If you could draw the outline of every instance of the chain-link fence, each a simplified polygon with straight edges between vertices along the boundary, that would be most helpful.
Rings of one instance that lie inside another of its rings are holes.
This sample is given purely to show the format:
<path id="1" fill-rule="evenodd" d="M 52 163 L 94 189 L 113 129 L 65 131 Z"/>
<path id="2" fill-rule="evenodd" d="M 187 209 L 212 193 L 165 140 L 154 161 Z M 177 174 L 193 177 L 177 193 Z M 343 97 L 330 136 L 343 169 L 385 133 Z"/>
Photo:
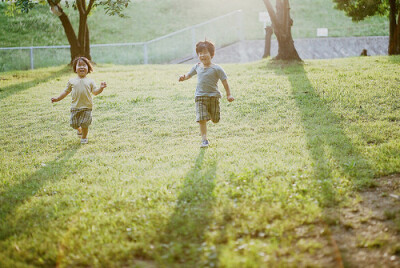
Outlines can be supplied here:
<path id="1" fill-rule="evenodd" d="M 221 47 L 244 39 L 243 34 L 243 24 L 242 11 L 238 10 L 213 19 L 169 34 L 146 42 L 134 43 L 106 44 L 95 44 L 91 45 L 91 55 L 93 60 L 97 63 L 128 64 L 157 64 L 168 63 L 178 58 L 186 58 L 195 55 L 195 45 L 198 41 L 206 39 L 214 41 L 217 47 Z M 23 70 L 66 64 L 70 61 L 70 46 L 40 46 L 35 47 L 18 47 L 0 48 L 0 71 Z"/>

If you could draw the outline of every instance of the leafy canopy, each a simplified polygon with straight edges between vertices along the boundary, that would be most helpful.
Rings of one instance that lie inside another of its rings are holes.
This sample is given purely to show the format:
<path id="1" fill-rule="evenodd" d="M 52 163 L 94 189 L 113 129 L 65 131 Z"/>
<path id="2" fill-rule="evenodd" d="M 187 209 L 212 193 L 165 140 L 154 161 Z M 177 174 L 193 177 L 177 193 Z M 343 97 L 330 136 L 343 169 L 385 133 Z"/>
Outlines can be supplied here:
<path id="1" fill-rule="evenodd" d="M 77 11 L 77 2 L 80 0 L 68 0 L 64 1 L 58 0 L 7 0 L 4 2 L 8 3 L 7 10 L 7 15 L 13 15 L 16 13 L 27 13 L 37 5 L 41 4 L 46 5 L 48 4 L 52 6 L 55 5 L 59 5 L 63 4 L 67 7 L 72 6 Z M 111 16 L 116 15 L 121 16 L 119 17 L 124 17 L 123 10 L 127 7 L 131 0 L 86 0 L 87 3 L 93 2 L 92 7 L 101 6 L 105 9 L 105 13 Z"/>
<path id="2" fill-rule="evenodd" d="M 346 13 L 347 16 L 351 17 L 353 21 L 361 21 L 367 17 L 376 16 L 374 15 L 388 16 L 390 7 L 388 0 L 333 0 L 336 4 L 335 8 L 342 10 Z M 396 1 L 397 9 L 399 6 L 399 1 Z"/>

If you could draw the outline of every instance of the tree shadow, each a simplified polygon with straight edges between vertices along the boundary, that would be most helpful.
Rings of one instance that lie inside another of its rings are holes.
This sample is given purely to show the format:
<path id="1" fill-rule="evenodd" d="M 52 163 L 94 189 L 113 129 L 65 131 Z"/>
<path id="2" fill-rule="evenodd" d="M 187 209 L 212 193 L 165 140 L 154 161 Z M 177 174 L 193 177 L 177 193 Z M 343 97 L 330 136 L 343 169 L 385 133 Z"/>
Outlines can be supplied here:
<path id="1" fill-rule="evenodd" d="M 20 221 L 17 225 L 13 224 L 14 213 L 17 209 L 31 198 L 49 181 L 56 181 L 61 179 L 65 174 L 74 170 L 74 164 L 68 161 L 75 155 L 81 144 L 73 144 L 56 157 L 55 160 L 42 164 L 42 167 L 25 179 L 19 181 L 15 184 L 5 188 L 0 194 L 0 241 L 4 241 L 11 236 L 16 236 L 20 233 L 26 232 L 29 228 L 26 228 L 26 224 L 32 224 L 32 221 Z M 22 216 L 28 219 L 40 218 L 40 224 L 42 228 L 47 229 L 43 224 L 46 220 L 43 214 L 41 218 L 40 216 L 30 217 L 27 213 Z M 48 195 L 53 195 L 57 193 L 48 193 Z"/>
<path id="2" fill-rule="evenodd" d="M 393 56 L 388 56 L 388 62 L 394 64 L 400 64 L 400 55 L 391 55 Z"/>
<path id="3" fill-rule="evenodd" d="M 55 71 L 51 72 L 47 75 L 43 77 L 35 79 L 30 81 L 24 82 L 17 84 L 13 84 L 6 87 L 0 87 L 0 100 L 1 100 L 10 96 L 18 93 L 22 91 L 26 90 L 39 84 L 47 82 L 47 81 L 55 79 L 66 73 L 67 73 L 70 68 L 71 67 L 67 65 L 62 68 Z"/>
<path id="4" fill-rule="evenodd" d="M 292 96 L 299 110 L 303 128 L 305 133 L 307 145 L 312 160 L 313 172 L 318 186 L 323 187 L 318 200 L 325 206 L 335 206 L 338 201 L 337 191 L 341 177 L 350 179 L 352 184 L 358 188 L 369 186 L 374 175 L 373 168 L 354 146 L 351 140 L 346 134 L 343 129 L 340 116 L 331 111 L 324 99 L 320 97 L 308 78 L 302 63 L 285 65 L 284 63 L 271 61 L 268 65 L 277 75 L 286 76 L 291 85 Z M 339 174 L 335 173 L 335 170 L 339 170 Z"/>
<path id="5" fill-rule="evenodd" d="M 341 187 L 348 182 L 356 189 L 362 189 L 373 185 L 374 170 L 372 165 L 363 157 L 361 153 L 354 145 L 343 129 L 340 116 L 334 113 L 324 99 L 317 92 L 308 78 L 305 70 L 303 64 L 291 64 L 287 65 L 281 62 L 269 62 L 267 68 L 272 69 L 277 75 L 286 76 L 291 85 L 291 91 L 292 97 L 300 113 L 301 120 L 306 139 L 306 145 L 312 161 L 314 190 L 310 192 L 319 202 L 323 209 L 323 218 L 324 224 L 332 225 L 335 233 L 330 235 L 335 256 L 338 265 L 342 265 L 341 255 L 339 252 L 338 247 L 333 237 L 337 235 L 337 229 L 341 229 L 345 228 L 342 222 L 345 213 L 339 202 L 346 198 L 341 191 Z M 344 241 L 338 246 L 343 250 Z M 352 256 L 344 255 L 345 261 Z"/>
<path id="6" fill-rule="evenodd" d="M 207 150 L 202 148 L 195 162 L 194 168 L 186 175 L 182 191 L 176 203 L 175 210 L 170 218 L 164 233 L 160 239 L 160 257 L 159 262 L 166 266 L 179 263 L 187 267 L 200 267 L 202 252 L 201 248 L 204 241 L 204 234 L 213 216 L 212 213 L 213 202 L 215 198 L 213 191 L 215 187 L 215 181 L 217 165 L 215 159 L 209 161 L 204 161 Z"/>

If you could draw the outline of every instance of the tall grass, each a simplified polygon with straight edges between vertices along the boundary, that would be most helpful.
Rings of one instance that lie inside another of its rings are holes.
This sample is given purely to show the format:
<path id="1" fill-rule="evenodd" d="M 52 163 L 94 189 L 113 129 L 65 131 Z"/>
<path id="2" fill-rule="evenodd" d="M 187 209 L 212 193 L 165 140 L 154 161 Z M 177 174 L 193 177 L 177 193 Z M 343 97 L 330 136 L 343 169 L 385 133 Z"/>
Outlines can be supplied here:
<path id="1" fill-rule="evenodd" d="M 399 57 L 364 57 L 332 60 L 307 61 L 302 65 L 285 66 L 267 60 L 249 64 L 223 66 L 236 99 L 233 104 L 221 99 L 222 120 L 218 125 L 209 124 L 210 148 L 201 151 L 198 125 L 194 121 L 194 79 L 181 83 L 177 82 L 178 75 L 189 71 L 190 65 L 160 65 L 136 66 L 99 65 L 91 76 L 98 83 L 105 80 L 109 85 L 102 94 L 94 98 L 94 121 L 89 133 L 89 144 L 81 146 L 75 132 L 69 126 L 69 96 L 61 102 L 51 105 L 50 98 L 61 92 L 72 73 L 63 66 L 2 74 L 0 93 L 0 130 L 0 267 L 49 266 L 72 267 L 82 266 L 101 267 L 264 267 L 311 266 L 336 267 L 332 257 L 334 252 L 327 229 L 325 208 L 334 208 L 339 214 L 341 207 L 350 206 L 357 189 L 373 185 L 374 178 L 400 171 L 399 116 L 398 94 Z"/>

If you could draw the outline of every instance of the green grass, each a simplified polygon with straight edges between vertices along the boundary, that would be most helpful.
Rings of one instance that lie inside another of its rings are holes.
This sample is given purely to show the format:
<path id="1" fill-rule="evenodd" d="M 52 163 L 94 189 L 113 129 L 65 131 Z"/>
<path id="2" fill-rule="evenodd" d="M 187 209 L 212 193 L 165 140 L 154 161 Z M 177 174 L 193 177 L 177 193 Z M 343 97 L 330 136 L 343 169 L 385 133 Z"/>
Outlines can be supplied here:
<path id="1" fill-rule="evenodd" d="M 245 267 L 330 266 L 324 262 L 333 256 L 329 233 L 324 231 L 328 217 L 335 224 L 335 215 L 327 215 L 325 209 L 340 211 L 340 207 L 351 205 L 350 199 L 358 189 L 373 185 L 373 178 L 400 171 L 399 74 L 400 57 L 364 57 L 332 60 L 306 61 L 304 65 L 285 66 L 266 60 L 250 64 L 224 65 L 235 99 L 233 103 L 221 100 L 222 118 L 219 124 L 209 124 L 210 148 L 201 151 L 198 125 L 194 121 L 194 79 L 181 83 L 176 82 L 179 74 L 189 71 L 190 65 L 163 65 L 133 66 L 99 65 L 91 76 L 98 82 L 106 80 L 109 85 L 102 94 L 94 98 L 94 121 L 89 132 L 89 144 L 81 146 L 75 132 L 69 126 L 69 96 L 61 102 L 51 105 L 50 98 L 60 93 L 73 73 L 64 66 L 27 71 L 2 73 L 0 79 L 0 130 L 0 267 L 77 267 L 82 266 L 101 267 Z"/>

